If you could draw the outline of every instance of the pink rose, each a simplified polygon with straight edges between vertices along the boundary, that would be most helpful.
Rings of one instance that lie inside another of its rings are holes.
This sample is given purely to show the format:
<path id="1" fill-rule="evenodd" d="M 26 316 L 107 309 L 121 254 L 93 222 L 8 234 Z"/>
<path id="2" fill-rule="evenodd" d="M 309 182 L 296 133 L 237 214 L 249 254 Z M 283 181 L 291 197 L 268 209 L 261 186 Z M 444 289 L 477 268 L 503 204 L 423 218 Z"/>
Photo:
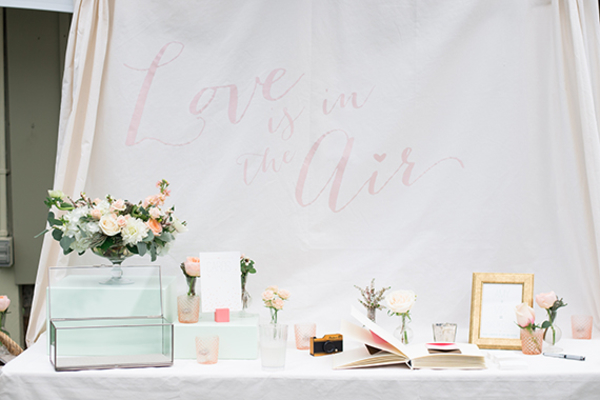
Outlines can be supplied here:
<path id="1" fill-rule="evenodd" d="M 118 211 L 124 211 L 126 207 L 125 204 L 124 200 L 120 199 L 117 200 L 111 204 L 110 209 L 111 212 Z"/>
<path id="2" fill-rule="evenodd" d="M 535 323 L 535 313 L 532 307 L 528 306 L 526 303 L 522 303 L 515 307 L 517 322 L 519 326 L 524 328 L 530 325 Z"/>
<path id="3" fill-rule="evenodd" d="M 280 289 L 278 292 L 279 297 L 284 300 L 287 300 L 290 296 L 290 292 L 284 289 Z"/>
<path id="4" fill-rule="evenodd" d="M 99 221 L 102 216 L 102 211 L 96 208 L 93 208 L 90 213 L 92 217 L 93 218 Z"/>
<path id="5" fill-rule="evenodd" d="M 11 301 L 10 300 L 7 296 L 0 296 L 0 312 L 3 312 L 7 310 L 9 306 Z"/>
<path id="6" fill-rule="evenodd" d="M 262 300 L 265 301 L 270 301 L 274 299 L 274 293 L 272 290 L 268 289 L 262 293 Z"/>
<path id="7" fill-rule="evenodd" d="M 187 257 L 186 261 L 184 263 L 184 267 L 186 272 L 189 276 L 198 277 L 200 276 L 200 259 L 196 257 Z"/>
<path id="8" fill-rule="evenodd" d="M 284 301 L 282 299 L 278 298 L 277 298 L 272 301 L 272 303 L 273 307 L 277 310 L 282 310 L 284 305 Z"/>
<path id="9" fill-rule="evenodd" d="M 128 218 L 129 220 L 129 216 L 118 216 L 117 219 L 117 223 L 121 228 L 125 226 L 127 223 Z"/>
<path id="10" fill-rule="evenodd" d="M 273 292 L 273 293 L 277 293 L 279 289 L 278 290 L 278 286 L 270 286 L 265 290 L 269 290 Z"/>
<path id="11" fill-rule="evenodd" d="M 557 300 L 557 298 L 556 294 L 552 291 L 548 293 L 543 293 L 536 295 L 536 302 L 540 307 L 544 309 L 548 309 L 552 307 Z"/>
<path id="12" fill-rule="evenodd" d="M 160 210 L 156 207 L 152 207 L 149 212 L 150 216 L 154 219 L 158 219 L 160 216 Z"/>

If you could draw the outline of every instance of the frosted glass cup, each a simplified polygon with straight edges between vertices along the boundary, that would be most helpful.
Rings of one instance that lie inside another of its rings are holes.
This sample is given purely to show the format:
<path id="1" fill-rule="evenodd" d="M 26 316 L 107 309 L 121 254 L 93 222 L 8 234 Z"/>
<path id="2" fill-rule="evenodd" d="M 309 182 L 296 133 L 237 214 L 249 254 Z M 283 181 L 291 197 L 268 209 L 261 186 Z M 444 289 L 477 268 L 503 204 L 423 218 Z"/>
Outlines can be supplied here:
<path id="1" fill-rule="evenodd" d="M 260 342 L 261 362 L 263 370 L 283 370 L 285 366 L 286 351 L 288 334 L 288 325 L 284 324 L 263 324 L 259 326 Z"/>
<path id="2" fill-rule="evenodd" d="M 433 329 L 433 334 L 434 342 L 441 343 L 453 343 L 455 342 L 457 327 L 457 323 L 435 323 L 432 325 Z"/>
<path id="3" fill-rule="evenodd" d="M 316 323 L 304 322 L 306 323 L 298 323 L 294 325 L 295 338 L 296 348 L 299 350 L 308 350 L 310 347 L 310 338 L 315 337 L 316 333 Z"/>
<path id="4" fill-rule="evenodd" d="M 219 341 L 219 336 L 215 335 L 207 335 L 203 336 L 199 336 L 195 338 L 196 348 L 197 362 L 201 364 L 213 364 L 217 363 L 218 359 Z"/>
<path id="5" fill-rule="evenodd" d="M 591 339 L 592 334 L 593 322 L 593 317 L 585 315 L 571 315 L 572 337 L 575 339 Z"/>

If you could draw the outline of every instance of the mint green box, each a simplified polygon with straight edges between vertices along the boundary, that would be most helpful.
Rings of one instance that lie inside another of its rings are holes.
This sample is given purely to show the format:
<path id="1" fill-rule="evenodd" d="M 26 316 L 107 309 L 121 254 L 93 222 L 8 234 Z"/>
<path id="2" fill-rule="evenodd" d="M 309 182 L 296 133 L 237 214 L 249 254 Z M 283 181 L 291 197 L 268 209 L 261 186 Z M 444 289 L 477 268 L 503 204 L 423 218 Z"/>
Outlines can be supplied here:
<path id="1" fill-rule="evenodd" d="M 173 309 L 175 277 L 162 278 L 159 265 L 146 266 L 126 266 L 120 267 L 127 284 L 104 284 L 114 271 L 111 266 L 71 267 L 49 267 L 49 285 L 47 293 L 48 315 L 48 344 L 50 359 L 56 370 L 73 370 L 124 367 L 168 366 L 173 364 L 173 326 L 165 316 L 164 310 Z"/>
<path id="2" fill-rule="evenodd" d="M 214 322 L 214 313 L 201 313 L 200 318 L 198 323 L 180 323 L 177 321 L 173 321 L 175 338 L 174 349 L 175 359 L 196 359 L 195 337 L 200 336 L 215 335 L 219 336 L 219 359 L 249 360 L 258 358 L 258 315 L 251 314 L 246 317 L 240 317 L 238 313 L 232 312 L 230 316 L 230 322 Z"/>

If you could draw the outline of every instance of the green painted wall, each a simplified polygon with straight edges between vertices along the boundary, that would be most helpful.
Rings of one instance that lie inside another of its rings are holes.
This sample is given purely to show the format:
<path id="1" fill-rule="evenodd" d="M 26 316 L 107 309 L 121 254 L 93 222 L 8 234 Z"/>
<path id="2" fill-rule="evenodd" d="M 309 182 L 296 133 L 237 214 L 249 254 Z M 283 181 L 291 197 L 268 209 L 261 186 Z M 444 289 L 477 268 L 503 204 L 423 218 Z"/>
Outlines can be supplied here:
<path id="1" fill-rule="evenodd" d="M 7 294 L 12 300 L 7 327 L 13 338 L 23 345 L 21 304 L 18 285 L 35 284 L 42 239 L 33 237 L 44 229 L 47 210 L 43 203 L 47 189 L 51 188 L 54 176 L 62 75 L 66 45 L 71 14 L 8 8 L 4 12 L 4 40 L 5 112 L 7 141 L 9 199 L 9 227 L 14 247 L 14 265 L 10 268 L 0 268 L 0 294 Z"/>

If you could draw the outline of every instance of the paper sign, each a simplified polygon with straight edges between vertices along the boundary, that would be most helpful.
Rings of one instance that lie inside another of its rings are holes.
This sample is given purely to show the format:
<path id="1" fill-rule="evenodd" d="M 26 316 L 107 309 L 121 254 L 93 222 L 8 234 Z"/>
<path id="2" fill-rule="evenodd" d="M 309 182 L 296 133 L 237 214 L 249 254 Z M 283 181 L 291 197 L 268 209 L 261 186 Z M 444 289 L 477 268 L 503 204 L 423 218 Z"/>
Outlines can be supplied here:
<path id="1" fill-rule="evenodd" d="M 201 302 L 202 312 L 213 312 L 218 308 L 227 308 L 231 311 L 239 311 L 242 309 L 241 294 L 240 252 L 211 252 L 209 253 L 200 253 L 201 285 Z"/>

